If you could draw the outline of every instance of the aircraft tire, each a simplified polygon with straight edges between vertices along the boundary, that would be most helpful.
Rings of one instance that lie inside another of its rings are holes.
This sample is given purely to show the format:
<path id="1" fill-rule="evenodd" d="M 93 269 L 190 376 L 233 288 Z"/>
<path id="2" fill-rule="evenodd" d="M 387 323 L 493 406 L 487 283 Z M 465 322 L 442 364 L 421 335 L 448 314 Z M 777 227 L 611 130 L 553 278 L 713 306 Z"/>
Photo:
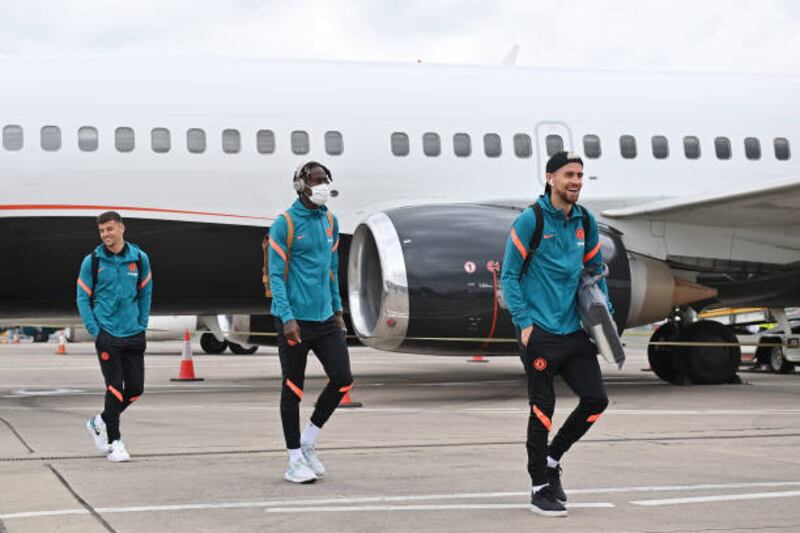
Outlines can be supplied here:
<path id="1" fill-rule="evenodd" d="M 736 373 L 741 363 L 741 348 L 737 346 L 687 346 L 680 349 L 685 354 L 686 374 L 692 384 L 720 384 L 734 382 L 736 378 Z M 684 342 L 730 343 L 737 343 L 738 339 L 732 331 L 722 324 L 711 320 L 701 320 L 685 327 L 681 333 L 680 340 Z"/>
<path id="2" fill-rule="evenodd" d="M 201 347 L 206 354 L 222 354 L 228 346 L 228 342 L 224 340 L 222 341 L 217 340 L 213 334 L 209 332 L 206 332 L 201 335 L 200 342 Z"/>
<path id="3" fill-rule="evenodd" d="M 658 346 L 648 345 L 648 360 L 651 368 L 656 375 L 661 379 L 669 383 L 678 384 L 682 383 L 683 379 L 683 373 L 681 368 L 683 363 L 682 357 L 679 352 L 678 348 L 669 346 Z M 670 321 L 660 326 L 653 334 L 650 339 L 651 342 L 670 341 L 677 341 L 680 334 L 680 327 L 677 322 Z"/>
<path id="4" fill-rule="evenodd" d="M 795 365 L 785 359 L 782 347 L 772 347 L 768 362 L 768 366 L 772 372 L 780 374 L 787 374 L 793 372 Z"/>

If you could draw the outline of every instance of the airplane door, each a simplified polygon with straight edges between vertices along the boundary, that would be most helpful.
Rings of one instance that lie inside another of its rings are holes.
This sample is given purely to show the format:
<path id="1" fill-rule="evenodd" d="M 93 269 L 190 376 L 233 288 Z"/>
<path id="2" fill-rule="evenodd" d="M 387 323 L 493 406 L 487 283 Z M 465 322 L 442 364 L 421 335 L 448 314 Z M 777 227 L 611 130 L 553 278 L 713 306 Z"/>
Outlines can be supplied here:
<path id="1" fill-rule="evenodd" d="M 572 132 L 566 124 L 562 122 L 550 121 L 545 122 L 541 122 L 536 125 L 536 138 L 537 148 L 536 152 L 539 172 L 538 177 L 543 186 L 545 182 L 545 170 L 546 164 L 550 156 L 559 151 L 565 150 L 569 151 L 573 150 Z"/>

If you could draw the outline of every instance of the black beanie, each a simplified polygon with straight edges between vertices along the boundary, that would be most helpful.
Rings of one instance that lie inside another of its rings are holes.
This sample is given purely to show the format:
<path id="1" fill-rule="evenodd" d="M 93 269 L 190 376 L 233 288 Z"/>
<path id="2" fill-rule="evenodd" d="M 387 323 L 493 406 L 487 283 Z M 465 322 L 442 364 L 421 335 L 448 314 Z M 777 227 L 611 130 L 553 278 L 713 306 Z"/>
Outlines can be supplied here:
<path id="1" fill-rule="evenodd" d="M 549 159 L 546 165 L 546 173 L 554 173 L 562 167 L 570 163 L 578 163 L 583 166 L 583 162 L 580 156 L 575 152 L 560 151 L 552 155 Z M 545 195 L 549 195 L 551 190 L 549 183 L 546 183 L 545 191 Z"/>

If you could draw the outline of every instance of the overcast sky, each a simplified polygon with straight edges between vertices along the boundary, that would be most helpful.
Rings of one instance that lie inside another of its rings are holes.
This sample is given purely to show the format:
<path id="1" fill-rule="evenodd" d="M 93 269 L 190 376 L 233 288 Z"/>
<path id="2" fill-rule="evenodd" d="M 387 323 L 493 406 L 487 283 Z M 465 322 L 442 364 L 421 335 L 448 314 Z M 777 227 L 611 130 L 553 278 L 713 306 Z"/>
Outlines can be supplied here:
<path id="1" fill-rule="evenodd" d="M 410 62 L 420 60 L 430 63 L 499 64 L 515 43 L 520 45 L 517 64 L 536 66 L 608 67 L 800 73 L 800 0 L 206 0 L 2 0 L 0 18 L 0 54 L 216 55 Z"/>

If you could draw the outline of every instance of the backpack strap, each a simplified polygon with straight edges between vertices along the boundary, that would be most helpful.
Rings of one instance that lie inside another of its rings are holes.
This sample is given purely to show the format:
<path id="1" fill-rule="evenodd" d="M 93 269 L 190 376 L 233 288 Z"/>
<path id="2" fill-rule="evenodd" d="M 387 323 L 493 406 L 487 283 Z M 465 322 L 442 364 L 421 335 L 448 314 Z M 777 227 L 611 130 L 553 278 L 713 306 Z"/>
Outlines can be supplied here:
<path id="1" fill-rule="evenodd" d="M 262 282 L 264 286 L 266 299 L 272 298 L 272 294 L 269 276 L 269 234 L 267 234 L 262 242 L 263 261 L 262 272 Z M 294 226 L 292 218 L 287 211 L 281 214 L 285 219 L 287 223 L 287 236 L 286 243 L 287 247 L 284 271 L 284 279 L 288 281 L 288 268 L 291 255 L 291 251 L 294 235 Z"/>
<path id="2" fill-rule="evenodd" d="M 288 272 L 294 235 L 294 226 L 293 221 L 288 211 L 282 214 L 287 222 L 287 237 L 286 241 L 287 247 L 286 253 L 287 257 L 285 262 L 284 273 L 284 280 L 288 280 Z"/>
<path id="3" fill-rule="evenodd" d="M 520 280 L 523 277 L 542 238 L 544 222 L 542 209 L 536 202 L 528 206 L 533 209 L 536 222 L 534 233 L 528 248 L 528 252 L 520 272 Z"/>
<path id="4" fill-rule="evenodd" d="M 92 292 L 90 296 L 90 305 L 93 309 L 94 305 L 94 299 L 96 292 L 98 275 L 99 267 L 99 257 L 94 250 L 91 255 L 91 262 L 92 284 Z"/>

